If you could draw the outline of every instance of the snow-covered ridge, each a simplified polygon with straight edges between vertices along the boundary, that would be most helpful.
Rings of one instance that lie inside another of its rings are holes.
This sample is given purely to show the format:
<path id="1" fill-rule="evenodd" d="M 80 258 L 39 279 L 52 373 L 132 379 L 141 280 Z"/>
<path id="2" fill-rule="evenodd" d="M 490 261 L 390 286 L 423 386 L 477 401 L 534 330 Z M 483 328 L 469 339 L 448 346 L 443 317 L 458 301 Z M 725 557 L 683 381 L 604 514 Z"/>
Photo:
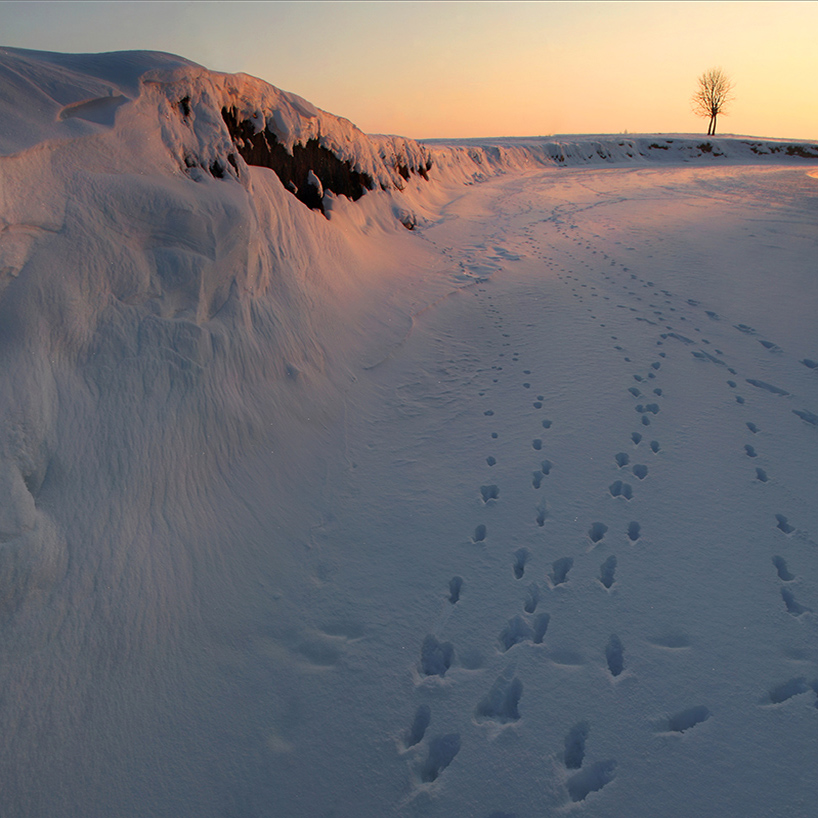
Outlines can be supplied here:
<path id="1" fill-rule="evenodd" d="M 593 166 L 623 166 L 661 163 L 666 164 L 705 163 L 712 164 L 746 164 L 753 163 L 818 161 L 818 141 L 774 140 L 740 136 L 707 137 L 693 134 L 650 134 L 646 135 L 615 135 L 481 138 L 477 139 L 430 139 L 422 141 L 431 151 L 437 168 L 479 177 L 501 173 L 505 170 Z"/>
<path id="2" fill-rule="evenodd" d="M 349 121 L 320 110 L 306 100 L 246 74 L 227 74 L 211 71 L 185 59 L 155 52 L 121 52 L 93 55 L 71 55 L 0 48 L 0 155 L 17 153 L 44 141 L 89 135 L 113 126 L 120 107 L 128 103 L 160 110 L 162 136 L 175 163 L 198 179 L 197 168 L 217 177 L 241 175 L 237 155 L 253 164 L 271 167 L 294 194 L 320 210 L 324 190 L 358 197 L 368 189 L 402 189 L 412 172 L 425 177 L 431 165 L 429 151 L 416 141 L 396 136 L 367 136 Z"/>

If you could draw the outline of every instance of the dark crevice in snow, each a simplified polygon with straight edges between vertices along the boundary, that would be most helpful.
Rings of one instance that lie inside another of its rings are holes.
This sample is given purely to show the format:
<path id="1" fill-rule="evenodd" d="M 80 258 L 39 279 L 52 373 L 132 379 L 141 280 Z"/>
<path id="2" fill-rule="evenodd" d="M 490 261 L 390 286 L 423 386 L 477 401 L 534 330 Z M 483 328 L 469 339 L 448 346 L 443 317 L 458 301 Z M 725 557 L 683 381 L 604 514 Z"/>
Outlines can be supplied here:
<path id="1" fill-rule="evenodd" d="M 291 153 L 280 143 L 275 135 L 266 129 L 256 132 L 253 122 L 248 120 L 239 121 L 237 109 L 222 108 L 222 116 L 238 152 L 248 165 L 266 167 L 273 170 L 287 189 L 310 208 L 324 212 L 323 193 L 328 191 L 357 200 L 368 190 L 372 190 L 375 186 L 372 176 L 354 169 L 349 161 L 342 161 L 330 150 L 320 145 L 318 139 L 310 139 L 304 144 L 294 144 Z"/>

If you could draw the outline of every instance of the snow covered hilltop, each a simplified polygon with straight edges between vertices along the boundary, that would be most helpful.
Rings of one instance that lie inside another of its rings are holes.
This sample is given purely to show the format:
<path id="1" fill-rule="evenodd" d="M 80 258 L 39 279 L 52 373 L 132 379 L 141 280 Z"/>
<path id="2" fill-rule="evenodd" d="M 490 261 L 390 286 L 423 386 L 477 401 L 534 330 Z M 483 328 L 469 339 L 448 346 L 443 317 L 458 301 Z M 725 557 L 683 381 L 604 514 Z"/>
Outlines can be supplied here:
<path id="1" fill-rule="evenodd" d="M 537 816 L 558 814 L 656 816 L 812 814 L 818 719 L 818 368 L 815 143 L 667 135 L 445 141 L 365 135 L 351 123 L 249 76 L 219 74 L 172 55 L 146 52 L 70 55 L 1 48 L 0 53 L 0 783 L 3 816 L 213 816 Z"/>

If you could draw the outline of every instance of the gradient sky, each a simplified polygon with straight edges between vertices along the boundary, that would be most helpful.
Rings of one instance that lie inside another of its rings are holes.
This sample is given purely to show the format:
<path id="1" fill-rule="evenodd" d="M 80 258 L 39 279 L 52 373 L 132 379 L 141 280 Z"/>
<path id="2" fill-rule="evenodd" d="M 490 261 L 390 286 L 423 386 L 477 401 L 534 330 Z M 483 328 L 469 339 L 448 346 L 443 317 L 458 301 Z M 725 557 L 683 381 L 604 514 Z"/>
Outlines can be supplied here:
<path id="1" fill-rule="evenodd" d="M 466 137 L 581 133 L 706 132 L 707 121 L 692 115 L 690 101 L 698 75 L 712 67 L 722 67 L 735 82 L 734 101 L 719 131 L 760 136 L 818 139 L 818 2 L 309 2 L 28 2 L 0 2 L 0 45 L 71 52 L 93 52 L 132 49 L 160 50 L 179 54 L 215 70 L 250 73 L 304 97 L 326 110 L 350 119 L 367 132 L 397 133 L 413 137 Z"/>

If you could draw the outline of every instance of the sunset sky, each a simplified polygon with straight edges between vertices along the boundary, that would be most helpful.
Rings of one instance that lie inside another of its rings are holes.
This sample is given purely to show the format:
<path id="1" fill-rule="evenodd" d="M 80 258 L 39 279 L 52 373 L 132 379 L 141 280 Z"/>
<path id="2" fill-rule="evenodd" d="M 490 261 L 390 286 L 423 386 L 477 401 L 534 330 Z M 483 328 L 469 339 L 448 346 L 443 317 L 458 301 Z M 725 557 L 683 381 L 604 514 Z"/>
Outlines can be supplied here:
<path id="1" fill-rule="evenodd" d="M 706 132 L 707 122 L 691 113 L 690 99 L 699 73 L 721 66 L 735 82 L 735 99 L 719 131 L 760 136 L 818 139 L 818 46 L 818 2 L 171 2 L 0 2 L 0 46 L 76 52 L 142 49 L 174 52 L 215 70 L 250 73 L 306 98 L 325 110 L 349 118 L 367 132 L 397 133 L 417 138 L 639 132 Z"/>

